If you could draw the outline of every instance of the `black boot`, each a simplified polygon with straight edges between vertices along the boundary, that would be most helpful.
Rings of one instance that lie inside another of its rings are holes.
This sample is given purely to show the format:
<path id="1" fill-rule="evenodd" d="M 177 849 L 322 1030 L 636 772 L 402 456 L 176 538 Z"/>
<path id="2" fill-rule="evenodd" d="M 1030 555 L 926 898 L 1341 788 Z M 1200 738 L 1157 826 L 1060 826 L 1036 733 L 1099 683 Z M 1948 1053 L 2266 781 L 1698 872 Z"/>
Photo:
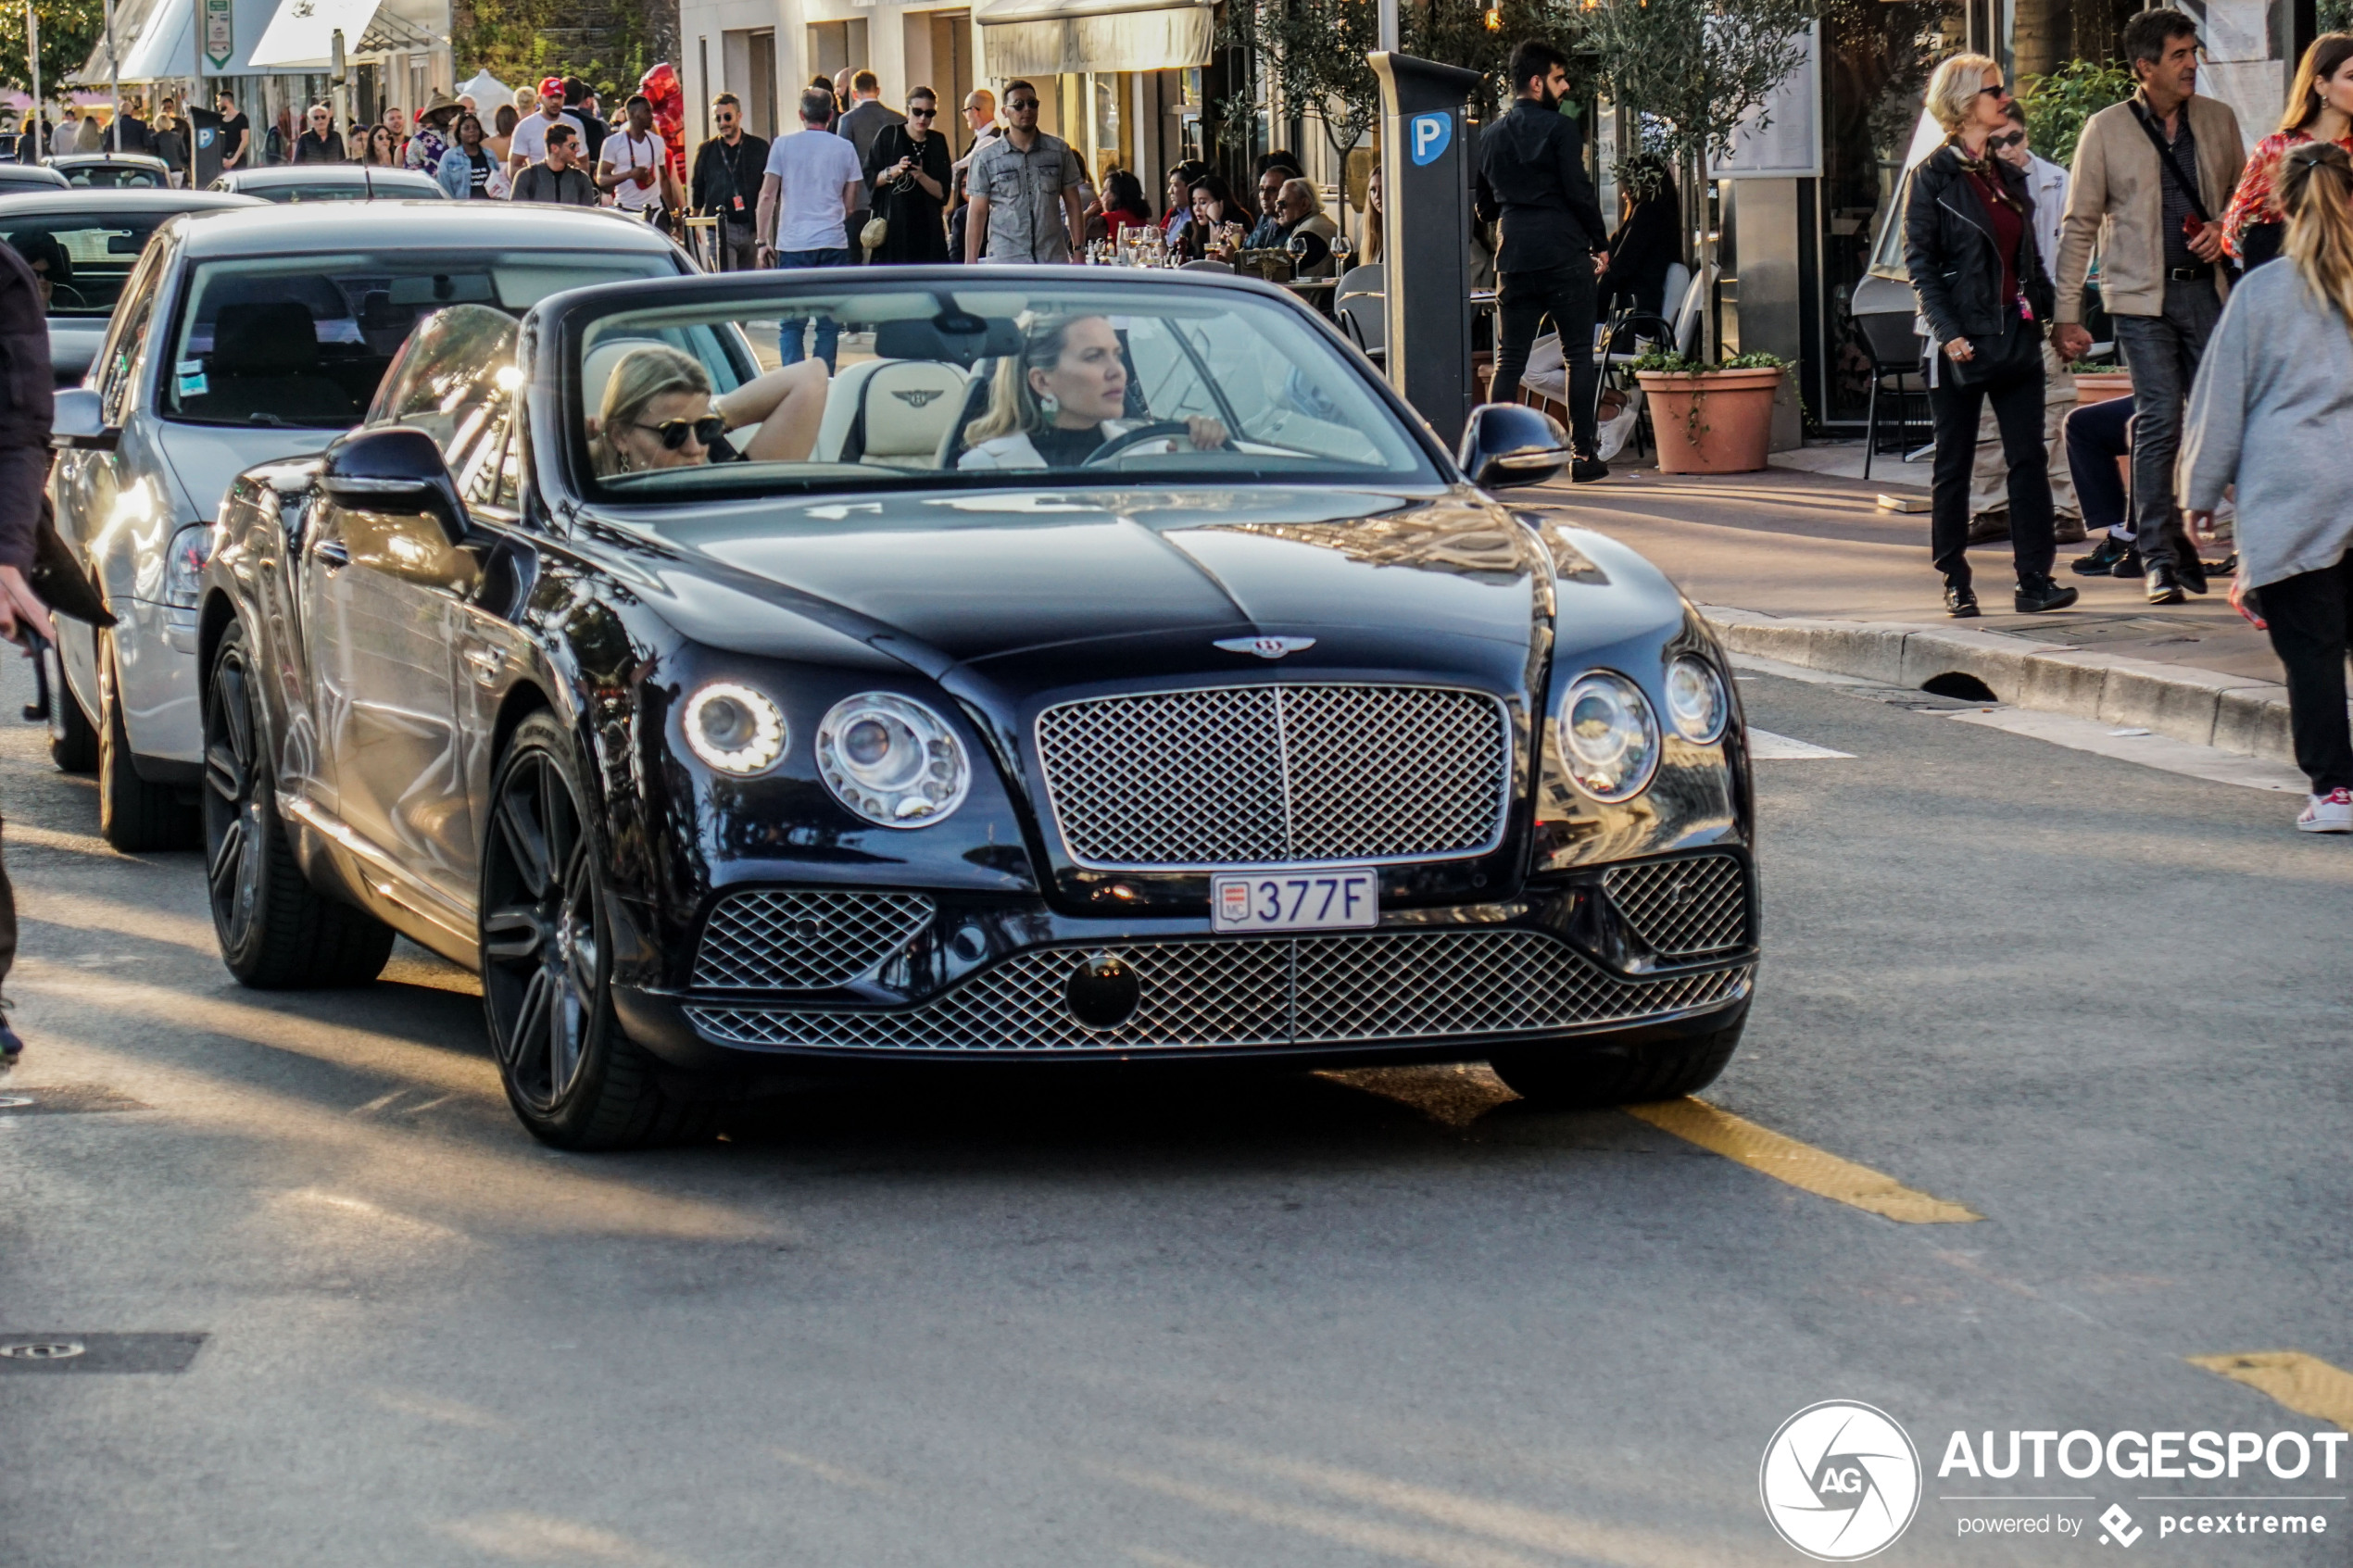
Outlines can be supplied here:
<path id="1" fill-rule="evenodd" d="M 2064 608 L 2074 604 L 2080 596 L 2074 587 L 2059 585 L 2052 577 L 2045 575 L 2021 580 L 2014 595 L 2014 607 L 2019 613 L 2035 613 Z"/>

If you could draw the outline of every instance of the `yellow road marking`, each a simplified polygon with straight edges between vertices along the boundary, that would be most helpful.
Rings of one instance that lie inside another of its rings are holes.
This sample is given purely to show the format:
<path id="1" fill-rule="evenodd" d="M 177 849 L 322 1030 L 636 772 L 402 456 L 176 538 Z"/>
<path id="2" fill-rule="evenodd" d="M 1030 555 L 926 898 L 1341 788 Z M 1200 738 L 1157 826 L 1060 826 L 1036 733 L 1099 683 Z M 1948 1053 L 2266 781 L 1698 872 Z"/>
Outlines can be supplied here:
<path id="1" fill-rule="evenodd" d="M 1903 1185 L 1892 1177 L 1768 1129 L 1692 1098 L 1627 1107 L 1629 1113 L 1677 1136 L 1800 1189 L 1904 1223 L 1974 1223 L 1984 1218 L 1968 1208 Z"/>
<path id="2" fill-rule="evenodd" d="M 2186 1357 L 2192 1363 L 2257 1389 L 2289 1409 L 2353 1430 L 2353 1374 L 2313 1356 L 2295 1350 Z"/>

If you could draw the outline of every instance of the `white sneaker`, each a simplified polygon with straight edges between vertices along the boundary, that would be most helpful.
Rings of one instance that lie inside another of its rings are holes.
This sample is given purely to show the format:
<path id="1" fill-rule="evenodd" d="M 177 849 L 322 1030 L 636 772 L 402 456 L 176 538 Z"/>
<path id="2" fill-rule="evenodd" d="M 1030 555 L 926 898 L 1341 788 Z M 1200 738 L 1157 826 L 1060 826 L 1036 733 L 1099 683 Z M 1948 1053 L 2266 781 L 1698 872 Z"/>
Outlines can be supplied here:
<path id="1" fill-rule="evenodd" d="M 2313 833 L 2353 833 L 2353 790 L 2336 788 L 2325 796 L 2316 795 L 2309 797 L 2306 808 L 2296 820 L 2296 827 L 2302 831 Z"/>

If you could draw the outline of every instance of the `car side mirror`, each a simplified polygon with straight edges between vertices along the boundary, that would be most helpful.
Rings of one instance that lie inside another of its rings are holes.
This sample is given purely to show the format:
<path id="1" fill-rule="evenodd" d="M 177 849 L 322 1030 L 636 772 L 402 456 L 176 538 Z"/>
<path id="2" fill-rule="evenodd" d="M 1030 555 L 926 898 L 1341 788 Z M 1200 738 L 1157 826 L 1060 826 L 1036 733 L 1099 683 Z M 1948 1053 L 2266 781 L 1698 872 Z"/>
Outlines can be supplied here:
<path id="1" fill-rule="evenodd" d="M 1571 458 L 1567 435 L 1558 422 L 1538 409 L 1518 404 L 1489 403 L 1474 408 L 1466 424 L 1457 464 L 1474 484 L 1488 490 L 1539 483 L 1554 477 Z"/>
<path id="2" fill-rule="evenodd" d="M 439 447 L 424 432 L 405 425 L 356 430 L 328 448 L 319 483 L 328 496 L 348 510 L 429 517 L 437 522 L 449 547 L 463 544 L 469 533 L 469 519 Z"/>
<path id="3" fill-rule="evenodd" d="M 55 393 L 51 444 L 55 449 L 112 451 L 118 447 L 121 433 L 120 428 L 105 425 L 100 395 L 94 390 L 76 387 L 59 389 Z"/>

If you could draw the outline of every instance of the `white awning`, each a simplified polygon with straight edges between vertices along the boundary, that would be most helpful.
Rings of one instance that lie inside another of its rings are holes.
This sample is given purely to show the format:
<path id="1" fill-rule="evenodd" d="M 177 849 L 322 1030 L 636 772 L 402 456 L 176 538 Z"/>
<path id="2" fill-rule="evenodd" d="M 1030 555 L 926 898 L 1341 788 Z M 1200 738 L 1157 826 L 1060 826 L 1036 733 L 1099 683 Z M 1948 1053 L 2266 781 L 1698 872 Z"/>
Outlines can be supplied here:
<path id="1" fill-rule="evenodd" d="M 197 0 L 157 0 L 145 7 L 119 6 L 117 13 L 117 37 L 121 48 L 121 79 L 126 84 L 190 79 L 197 75 L 193 46 Z M 202 63 L 206 77 L 299 74 L 294 66 L 260 66 L 251 57 L 281 6 L 281 0 L 231 0 L 232 53 L 226 65 L 216 68 L 208 58 Z M 104 85 L 110 77 L 103 36 L 83 69 L 69 80 L 77 83 Z"/>
<path id="2" fill-rule="evenodd" d="M 282 0 L 252 52 L 255 64 L 283 68 L 304 67 L 317 71 L 331 66 L 333 32 L 342 31 L 347 58 L 359 53 L 360 42 L 378 11 L 378 0 Z"/>
<path id="3" fill-rule="evenodd" d="M 1205 4 L 1169 5 L 1166 0 L 996 0 L 975 17 L 982 31 L 985 73 L 993 80 L 1052 74 L 1152 70 L 1198 67 L 1209 64 L 1214 33 L 1213 7 Z"/>

